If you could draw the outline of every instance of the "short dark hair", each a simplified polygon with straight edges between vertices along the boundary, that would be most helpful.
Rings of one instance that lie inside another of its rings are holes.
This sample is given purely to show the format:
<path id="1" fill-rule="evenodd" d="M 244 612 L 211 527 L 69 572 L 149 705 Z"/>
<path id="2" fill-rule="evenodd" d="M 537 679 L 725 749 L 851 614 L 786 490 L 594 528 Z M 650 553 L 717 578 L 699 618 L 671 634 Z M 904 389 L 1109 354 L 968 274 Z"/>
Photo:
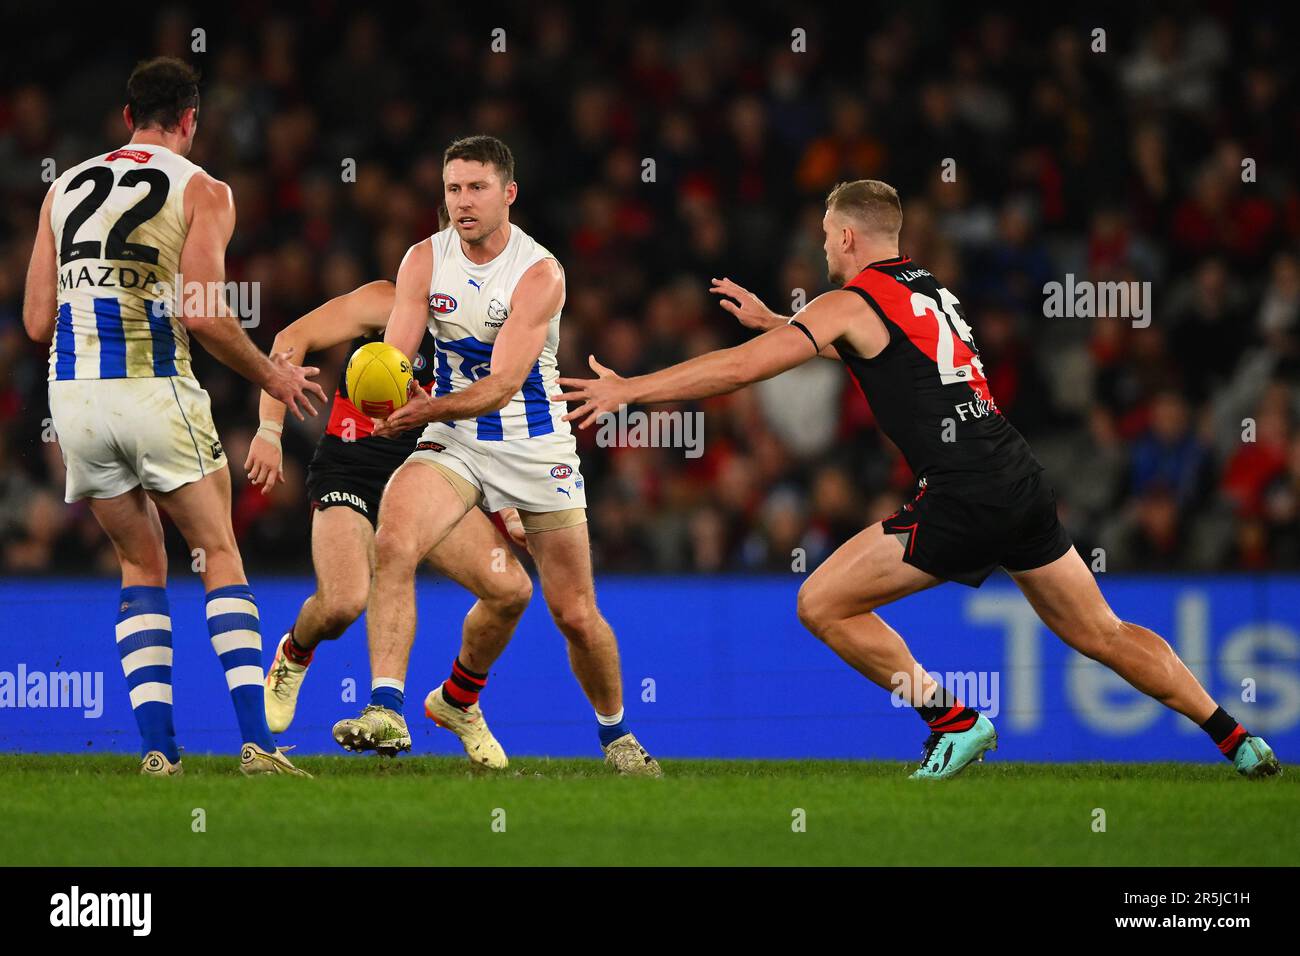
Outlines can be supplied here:
<path id="1" fill-rule="evenodd" d="M 508 146 L 498 138 L 488 135 L 475 135 L 456 140 L 448 146 L 444 153 L 443 163 L 444 167 L 452 160 L 459 159 L 494 165 L 500 174 L 503 187 L 514 181 L 514 158 Z"/>
<path id="2" fill-rule="evenodd" d="M 175 57 L 158 57 L 137 63 L 127 82 L 127 101 L 135 128 L 157 126 L 165 130 L 175 129 L 186 109 L 199 106 L 198 71 L 185 62 Z"/>

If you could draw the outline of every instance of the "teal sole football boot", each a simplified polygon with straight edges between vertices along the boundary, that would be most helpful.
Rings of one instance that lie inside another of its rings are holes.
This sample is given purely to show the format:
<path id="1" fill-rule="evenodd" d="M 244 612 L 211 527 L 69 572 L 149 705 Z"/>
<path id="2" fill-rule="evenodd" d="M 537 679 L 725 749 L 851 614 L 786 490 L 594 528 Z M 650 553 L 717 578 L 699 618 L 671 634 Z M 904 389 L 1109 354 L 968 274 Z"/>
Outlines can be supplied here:
<path id="1" fill-rule="evenodd" d="M 997 735 L 992 723 L 981 714 L 974 725 L 965 731 L 932 733 L 925 744 L 921 766 L 911 775 L 909 779 L 930 780 L 941 780 L 956 776 L 971 763 L 982 760 L 987 751 L 997 749 Z"/>
<path id="2" fill-rule="evenodd" d="M 1250 779 L 1256 779 L 1273 776 L 1280 776 L 1283 772 L 1282 766 L 1269 745 L 1262 738 L 1248 735 L 1238 748 L 1234 761 L 1234 767 L 1238 773 Z"/>

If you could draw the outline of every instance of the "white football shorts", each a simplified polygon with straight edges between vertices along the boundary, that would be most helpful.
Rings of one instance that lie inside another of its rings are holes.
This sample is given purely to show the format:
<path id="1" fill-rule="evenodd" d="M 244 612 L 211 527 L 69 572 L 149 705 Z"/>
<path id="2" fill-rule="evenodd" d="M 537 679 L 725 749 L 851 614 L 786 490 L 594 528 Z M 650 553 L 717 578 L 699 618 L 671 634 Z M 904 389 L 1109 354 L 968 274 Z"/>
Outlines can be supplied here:
<path id="1" fill-rule="evenodd" d="M 556 432 L 534 437 L 497 441 L 483 441 L 470 437 L 461 440 L 455 428 L 446 423 L 436 422 L 426 427 L 412 457 L 451 469 L 480 491 L 487 511 L 496 512 L 508 507 L 535 513 L 546 513 L 586 507 L 585 491 L 574 435 Z"/>
<path id="2" fill-rule="evenodd" d="M 149 491 L 169 492 L 227 466 L 226 459 L 212 419 L 210 397 L 194 378 L 182 376 L 165 377 L 70 380 L 49 382 L 50 411 L 66 468 L 65 501 L 116 497 L 140 485 Z"/>

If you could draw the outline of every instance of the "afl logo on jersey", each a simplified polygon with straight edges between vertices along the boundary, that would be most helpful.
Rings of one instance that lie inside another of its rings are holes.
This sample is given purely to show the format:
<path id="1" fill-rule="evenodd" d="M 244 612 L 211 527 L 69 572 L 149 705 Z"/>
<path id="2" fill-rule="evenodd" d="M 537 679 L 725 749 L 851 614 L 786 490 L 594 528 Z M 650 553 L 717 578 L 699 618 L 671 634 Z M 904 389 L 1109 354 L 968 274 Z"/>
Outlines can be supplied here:
<path id="1" fill-rule="evenodd" d="M 429 297 L 429 306 L 436 313 L 442 315 L 450 314 L 456 310 L 458 306 L 457 300 L 451 295 L 444 293 L 435 293 Z"/>
<path id="2" fill-rule="evenodd" d="M 572 476 L 573 470 L 571 466 L 561 464 L 553 467 L 550 472 L 551 476 L 559 481 Z"/>

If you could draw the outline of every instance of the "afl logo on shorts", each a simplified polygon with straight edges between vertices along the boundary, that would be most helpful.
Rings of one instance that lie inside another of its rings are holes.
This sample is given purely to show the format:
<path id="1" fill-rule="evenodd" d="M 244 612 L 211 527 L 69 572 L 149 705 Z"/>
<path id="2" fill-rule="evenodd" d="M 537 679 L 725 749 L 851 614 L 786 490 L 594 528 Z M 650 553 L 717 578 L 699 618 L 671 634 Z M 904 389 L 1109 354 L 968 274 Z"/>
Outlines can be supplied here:
<path id="1" fill-rule="evenodd" d="M 450 314 L 455 311 L 458 305 L 457 300 L 451 295 L 444 293 L 435 293 L 429 297 L 429 306 L 436 313 L 442 315 Z"/>
<path id="2" fill-rule="evenodd" d="M 424 369 L 427 363 L 425 357 L 420 353 L 416 353 L 412 361 L 412 365 L 415 371 L 420 371 Z"/>
<path id="3" fill-rule="evenodd" d="M 562 480 L 572 476 L 573 470 L 571 466 L 561 464 L 553 467 L 550 471 L 550 475 L 557 480 Z"/>

